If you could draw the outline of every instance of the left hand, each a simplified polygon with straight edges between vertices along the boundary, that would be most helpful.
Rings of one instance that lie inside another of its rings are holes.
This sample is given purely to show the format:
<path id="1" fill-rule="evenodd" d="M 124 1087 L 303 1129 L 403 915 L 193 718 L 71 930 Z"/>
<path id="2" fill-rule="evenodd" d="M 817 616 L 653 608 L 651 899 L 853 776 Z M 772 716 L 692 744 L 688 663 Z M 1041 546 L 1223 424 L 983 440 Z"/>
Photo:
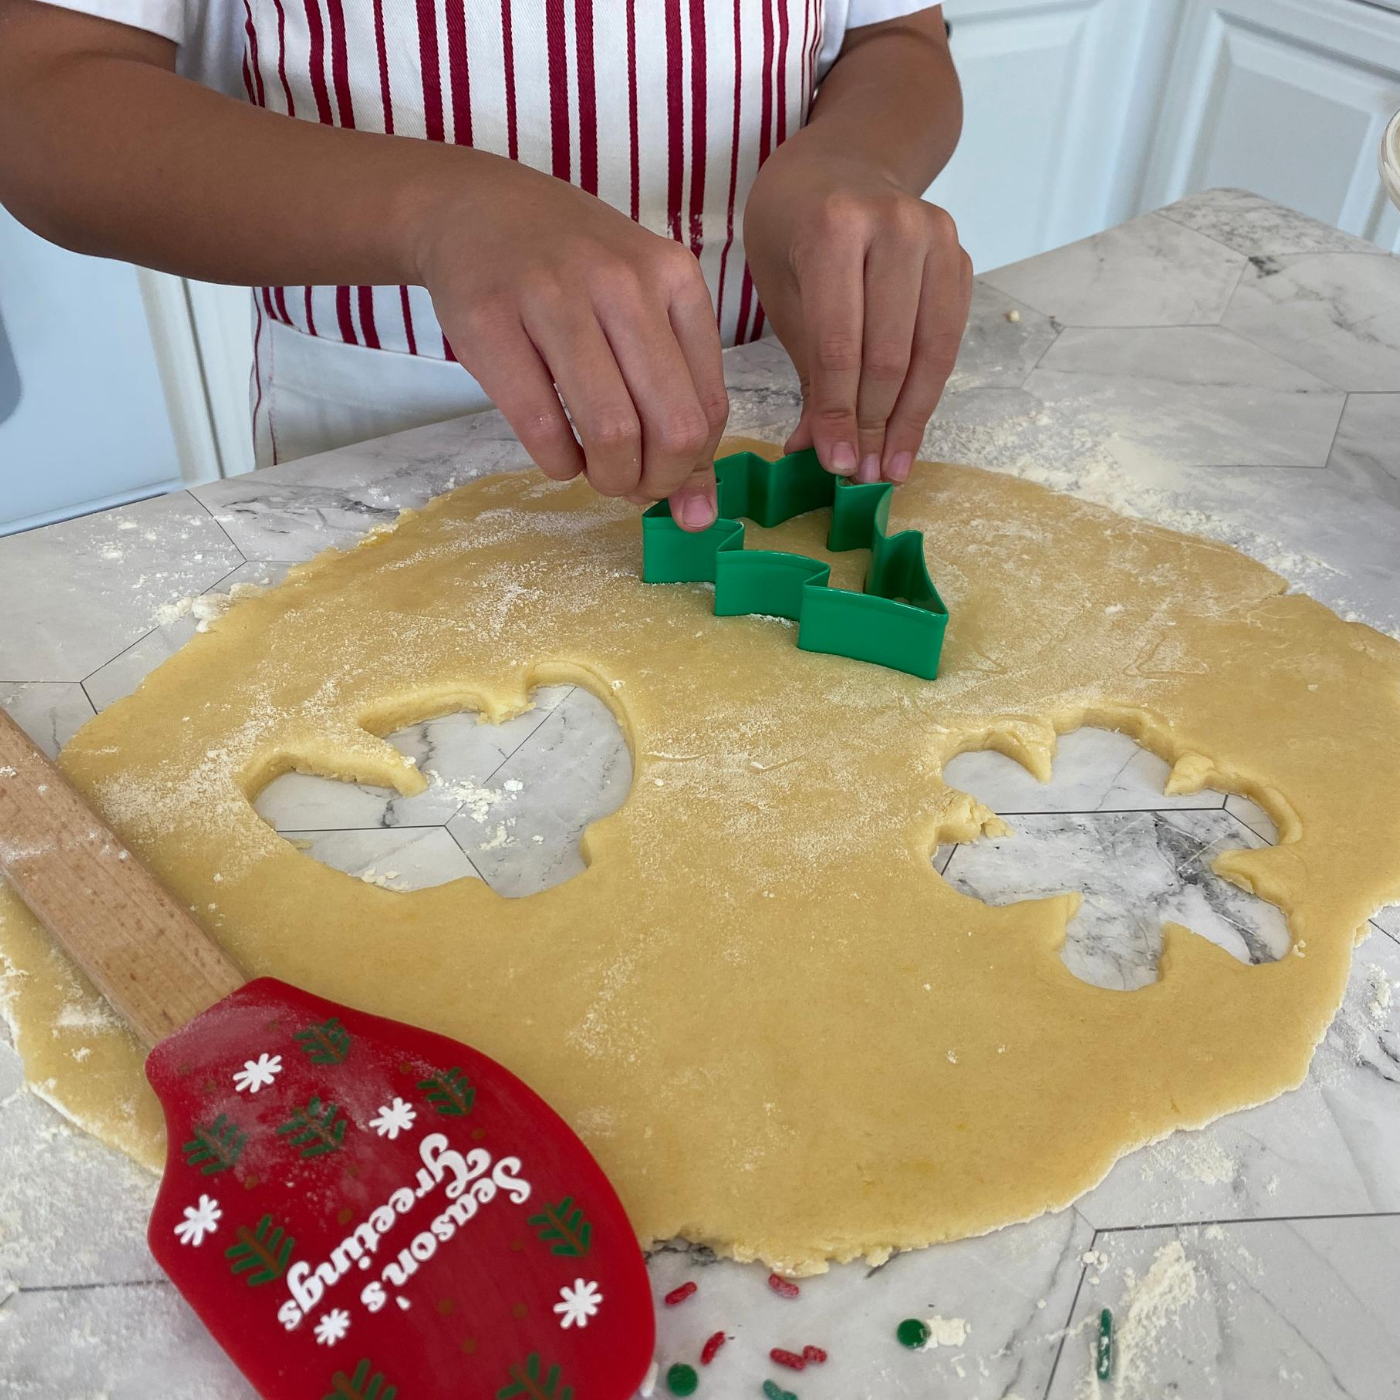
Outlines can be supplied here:
<path id="1" fill-rule="evenodd" d="M 903 190 L 881 171 L 847 157 L 804 153 L 796 139 L 775 151 L 760 171 L 748 199 L 745 222 L 748 261 L 763 308 L 800 374 L 804 412 L 785 450 L 814 446 L 826 470 L 862 482 L 905 480 L 952 368 L 967 320 L 973 271 L 949 213 Z"/>

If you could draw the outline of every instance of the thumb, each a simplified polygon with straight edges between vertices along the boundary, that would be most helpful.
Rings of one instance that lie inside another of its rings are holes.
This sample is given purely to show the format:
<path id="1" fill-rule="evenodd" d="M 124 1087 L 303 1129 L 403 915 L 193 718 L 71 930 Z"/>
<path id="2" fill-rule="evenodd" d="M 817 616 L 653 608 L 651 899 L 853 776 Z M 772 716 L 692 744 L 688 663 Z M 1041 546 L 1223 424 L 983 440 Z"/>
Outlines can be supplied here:
<path id="1" fill-rule="evenodd" d="M 697 467 L 690 477 L 668 498 L 672 516 L 682 529 L 693 532 L 707 529 L 717 519 L 717 490 L 713 462 L 707 461 Z"/>

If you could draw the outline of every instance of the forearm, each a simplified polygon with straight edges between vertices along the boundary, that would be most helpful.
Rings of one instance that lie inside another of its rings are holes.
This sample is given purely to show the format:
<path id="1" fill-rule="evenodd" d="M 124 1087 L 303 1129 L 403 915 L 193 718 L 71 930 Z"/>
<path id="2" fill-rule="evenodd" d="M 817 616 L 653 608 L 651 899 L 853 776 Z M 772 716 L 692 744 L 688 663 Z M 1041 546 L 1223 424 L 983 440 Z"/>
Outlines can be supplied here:
<path id="1" fill-rule="evenodd" d="M 843 158 L 878 169 L 903 190 L 920 196 L 949 160 L 960 137 L 962 118 L 961 90 L 939 9 L 932 9 L 902 20 L 854 29 L 819 90 L 808 124 L 779 149 L 793 156 Z"/>
<path id="2" fill-rule="evenodd" d="M 180 78 L 158 60 L 174 51 L 165 41 L 110 25 L 140 53 L 47 52 L 48 38 L 36 19 L 69 21 L 64 12 L 13 6 L 0 25 L 0 201 L 40 234 L 75 250 L 125 259 L 192 277 L 243 284 L 390 283 L 417 280 L 414 232 L 423 205 L 460 183 L 466 205 L 477 167 L 494 157 L 423 142 L 330 128 L 253 108 Z M 103 23 L 72 15 L 80 26 Z"/>

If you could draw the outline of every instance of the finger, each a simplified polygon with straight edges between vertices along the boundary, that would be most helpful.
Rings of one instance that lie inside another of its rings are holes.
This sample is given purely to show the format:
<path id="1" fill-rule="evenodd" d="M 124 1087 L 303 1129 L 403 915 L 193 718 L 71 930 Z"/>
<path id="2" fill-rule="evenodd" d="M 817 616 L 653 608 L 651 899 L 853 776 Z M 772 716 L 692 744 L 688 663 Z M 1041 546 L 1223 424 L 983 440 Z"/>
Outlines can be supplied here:
<path id="1" fill-rule="evenodd" d="M 638 493 L 641 476 L 641 425 L 635 404 L 605 333 L 587 304 L 574 299 L 556 302 L 536 323 L 527 318 L 526 327 L 547 365 L 581 440 L 588 482 L 602 495 L 619 498 Z"/>
<path id="2" fill-rule="evenodd" d="M 856 410 L 862 348 L 864 243 L 850 238 L 827 244 L 820 269 L 812 269 L 802 280 L 801 294 L 806 334 L 806 359 L 810 382 L 809 407 L 813 444 L 825 469 L 841 476 L 853 476 L 858 463 Z"/>
<path id="3" fill-rule="evenodd" d="M 708 429 L 699 471 L 713 476 L 712 463 L 729 419 L 729 406 L 719 329 L 708 289 L 695 263 L 693 279 L 688 287 L 673 295 L 669 314 L 674 335 L 687 364 L 692 384 Z"/>
<path id="4" fill-rule="evenodd" d="M 669 499 L 672 516 L 682 528 L 688 531 L 705 530 L 717 519 L 717 489 L 713 460 L 696 467 L 692 475 Z"/>
<path id="5" fill-rule="evenodd" d="M 548 368 L 517 317 L 512 316 L 471 337 L 470 342 L 480 350 L 470 364 L 463 363 L 505 417 L 521 443 L 546 476 L 557 481 L 568 481 L 585 470 L 585 457 L 567 417 Z"/>
<path id="6" fill-rule="evenodd" d="M 865 263 L 865 310 L 857 410 L 859 463 L 854 480 L 873 483 L 881 478 L 887 422 L 900 394 L 911 365 L 927 252 L 926 239 L 913 247 L 908 239 L 897 234 L 876 238 Z"/>
<path id="7" fill-rule="evenodd" d="M 883 473 L 892 482 L 906 481 L 928 425 L 954 365 L 966 321 L 971 297 L 971 262 L 959 247 L 950 267 L 931 253 L 926 263 L 910 368 L 886 427 Z"/>
<path id="8" fill-rule="evenodd" d="M 609 295 L 596 306 L 598 318 L 626 384 L 641 426 L 641 466 L 637 492 L 654 500 L 666 498 L 687 479 L 703 456 L 709 428 L 698 400 L 688 366 L 672 328 L 665 301 L 654 290 L 633 279 L 629 283 L 610 278 Z"/>

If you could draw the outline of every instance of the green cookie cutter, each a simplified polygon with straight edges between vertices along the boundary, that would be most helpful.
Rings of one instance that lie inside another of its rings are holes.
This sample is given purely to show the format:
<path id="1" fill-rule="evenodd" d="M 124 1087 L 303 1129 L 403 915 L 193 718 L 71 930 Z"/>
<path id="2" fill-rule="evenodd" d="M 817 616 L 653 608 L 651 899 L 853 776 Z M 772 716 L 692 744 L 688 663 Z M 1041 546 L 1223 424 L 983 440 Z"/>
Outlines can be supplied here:
<path id="1" fill-rule="evenodd" d="M 685 532 L 675 521 L 666 502 L 651 507 L 643 517 L 643 580 L 649 583 L 714 582 L 716 616 L 756 614 L 784 617 L 799 622 L 797 645 L 804 650 L 838 655 L 933 679 L 937 672 L 949 614 L 929 576 L 920 531 L 886 534 L 893 485 L 886 483 L 855 484 L 825 472 L 813 450 L 808 449 L 771 461 L 746 451 L 716 461 L 719 519 L 705 531 Z M 829 587 L 830 566 L 804 555 L 744 548 L 743 516 L 768 529 L 806 512 L 829 506 L 832 511 L 827 547 L 835 552 L 867 547 L 872 552 L 863 593 Z"/>

